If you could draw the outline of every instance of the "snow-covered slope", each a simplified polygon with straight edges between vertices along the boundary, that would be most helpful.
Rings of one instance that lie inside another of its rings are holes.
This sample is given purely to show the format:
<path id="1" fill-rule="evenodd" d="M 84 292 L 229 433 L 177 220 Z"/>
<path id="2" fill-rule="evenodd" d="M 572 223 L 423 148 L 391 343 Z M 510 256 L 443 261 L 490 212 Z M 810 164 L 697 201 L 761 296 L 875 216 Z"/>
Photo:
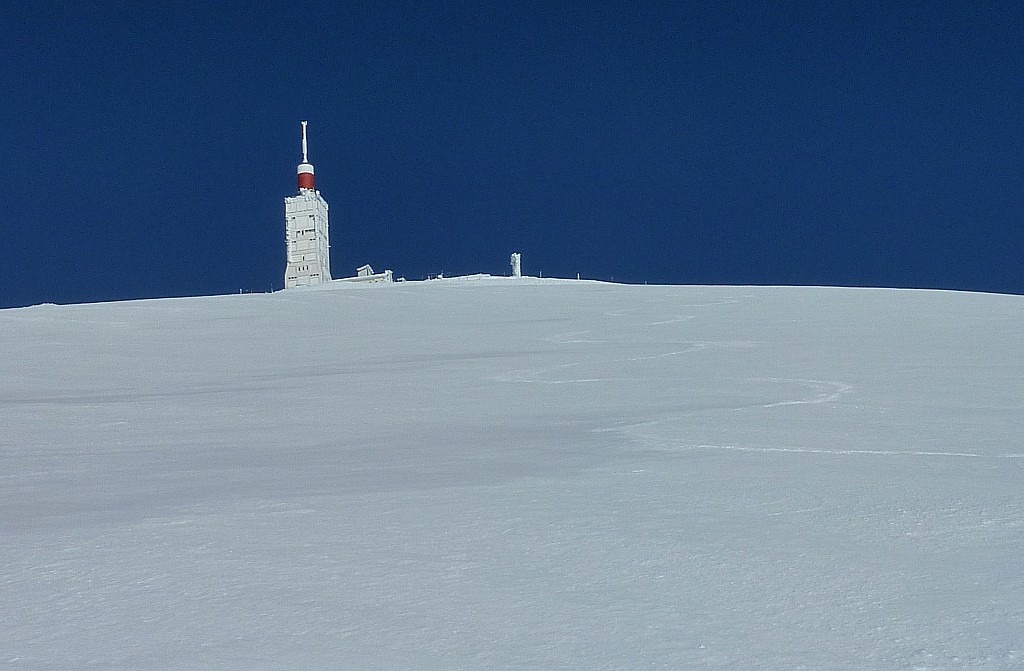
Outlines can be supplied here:
<path id="1" fill-rule="evenodd" d="M 0 669 L 576 668 L 757 669 L 1024 669 L 1024 298 L 918 291 L 798 288 L 662 287 L 480 277 L 393 285 L 335 285 L 271 294 L 0 310 Z"/>

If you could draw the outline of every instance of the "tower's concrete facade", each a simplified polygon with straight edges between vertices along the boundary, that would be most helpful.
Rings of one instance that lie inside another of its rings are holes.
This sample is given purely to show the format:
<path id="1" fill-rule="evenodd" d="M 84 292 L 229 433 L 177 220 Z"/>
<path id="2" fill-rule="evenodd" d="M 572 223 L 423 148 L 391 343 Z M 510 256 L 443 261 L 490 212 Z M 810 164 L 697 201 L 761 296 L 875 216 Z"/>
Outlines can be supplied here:
<path id="1" fill-rule="evenodd" d="M 307 160 L 306 121 L 302 121 L 302 140 L 303 162 L 297 166 L 298 194 L 284 198 L 285 210 L 287 261 L 285 276 L 285 288 L 312 285 L 331 281 L 328 221 L 328 204 L 315 188 L 313 166 Z"/>

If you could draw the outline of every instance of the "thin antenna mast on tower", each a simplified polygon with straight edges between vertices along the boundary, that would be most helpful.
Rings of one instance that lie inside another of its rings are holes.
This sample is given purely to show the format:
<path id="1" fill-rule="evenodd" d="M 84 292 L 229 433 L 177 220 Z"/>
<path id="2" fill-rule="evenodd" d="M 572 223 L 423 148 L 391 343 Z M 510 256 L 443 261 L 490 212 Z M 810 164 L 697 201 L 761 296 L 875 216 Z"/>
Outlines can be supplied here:
<path id="1" fill-rule="evenodd" d="M 307 152 L 307 135 L 306 128 L 308 121 L 301 121 L 302 131 L 302 163 L 308 163 Z"/>

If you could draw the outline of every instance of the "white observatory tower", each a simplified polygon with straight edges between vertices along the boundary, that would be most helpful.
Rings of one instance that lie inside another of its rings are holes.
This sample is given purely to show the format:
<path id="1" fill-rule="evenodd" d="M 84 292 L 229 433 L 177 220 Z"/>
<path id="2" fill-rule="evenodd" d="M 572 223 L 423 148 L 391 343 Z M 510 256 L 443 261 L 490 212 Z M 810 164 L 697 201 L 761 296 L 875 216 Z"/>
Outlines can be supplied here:
<path id="1" fill-rule="evenodd" d="M 287 261 L 285 276 L 285 288 L 313 285 L 331 281 L 328 228 L 328 204 L 315 188 L 314 171 L 313 165 L 308 162 L 307 151 L 306 121 L 302 121 L 302 163 L 297 166 L 298 194 L 285 198 Z"/>

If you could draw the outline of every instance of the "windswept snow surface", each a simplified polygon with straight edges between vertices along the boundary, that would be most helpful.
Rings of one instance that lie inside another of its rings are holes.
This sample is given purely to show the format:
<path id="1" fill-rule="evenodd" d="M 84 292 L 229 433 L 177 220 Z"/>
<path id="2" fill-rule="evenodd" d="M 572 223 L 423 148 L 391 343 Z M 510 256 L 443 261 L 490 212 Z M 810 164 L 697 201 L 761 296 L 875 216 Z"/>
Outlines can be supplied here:
<path id="1" fill-rule="evenodd" d="M 476 669 L 1022 669 L 1024 659 L 1024 298 L 947 292 L 807 288 L 665 287 L 476 277 L 385 286 L 341 284 L 279 293 L 3 310 L 0 325 L 0 669 Z"/>

